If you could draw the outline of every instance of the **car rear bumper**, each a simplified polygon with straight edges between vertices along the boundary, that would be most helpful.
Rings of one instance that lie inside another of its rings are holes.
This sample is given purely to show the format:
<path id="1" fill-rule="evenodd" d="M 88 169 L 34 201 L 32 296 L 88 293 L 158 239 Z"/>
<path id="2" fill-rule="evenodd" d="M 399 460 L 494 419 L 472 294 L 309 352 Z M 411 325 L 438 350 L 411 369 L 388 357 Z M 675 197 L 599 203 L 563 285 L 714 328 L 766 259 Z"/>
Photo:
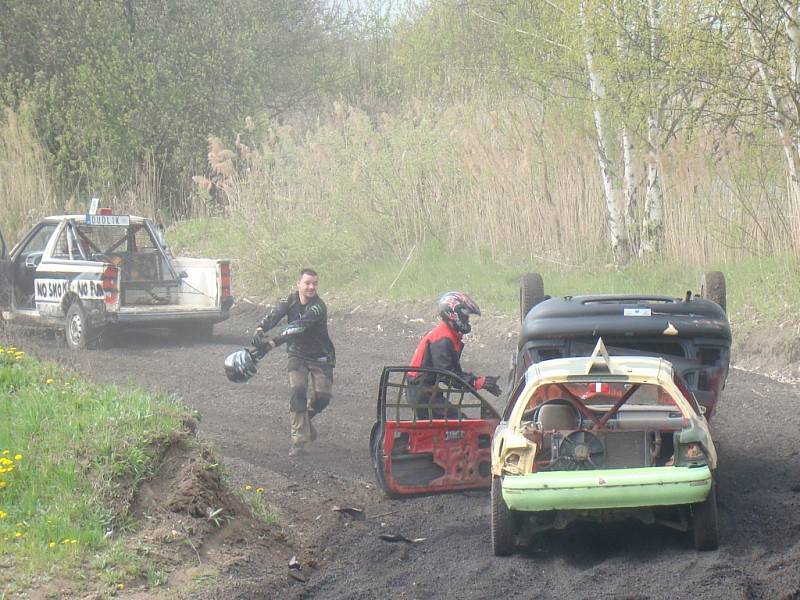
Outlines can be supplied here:
<path id="1" fill-rule="evenodd" d="M 171 324 L 194 322 L 218 323 L 228 319 L 230 315 L 228 310 L 213 309 L 207 310 L 170 310 L 163 307 L 138 307 L 133 311 L 128 312 L 123 309 L 113 315 L 109 315 L 109 323 L 124 325 L 159 326 L 167 326 Z"/>
<path id="2" fill-rule="evenodd" d="M 583 471 L 557 471 L 505 476 L 502 481 L 503 497 L 509 509 L 521 511 L 571 510 L 581 510 L 667 506 L 689 504 L 703 501 L 711 490 L 712 474 L 708 467 L 677 467 L 672 466 L 623 469 L 606 469 Z"/>

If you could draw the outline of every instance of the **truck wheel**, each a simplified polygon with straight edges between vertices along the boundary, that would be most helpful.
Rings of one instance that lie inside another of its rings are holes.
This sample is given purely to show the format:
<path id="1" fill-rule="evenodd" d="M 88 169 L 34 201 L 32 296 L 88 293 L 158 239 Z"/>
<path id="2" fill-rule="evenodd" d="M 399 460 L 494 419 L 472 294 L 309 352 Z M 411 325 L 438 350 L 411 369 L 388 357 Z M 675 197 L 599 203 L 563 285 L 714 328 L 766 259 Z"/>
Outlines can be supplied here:
<path id="1" fill-rule="evenodd" d="M 715 486 L 713 482 L 710 491 L 706 499 L 702 502 L 697 503 L 691 506 L 692 515 L 694 542 L 696 550 L 701 551 L 713 550 L 717 549 L 719 544 L 718 523 L 718 519 Z"/>
<path id="2" fill-rule="evenodd" d="M 700 284 L 700 294 L 702 297 L 717 303 L 723 310 L 727 312 L 726 295 L 726 282 L 724 274 L 719 271 L 712 271 L 703 274 Z"/>
<path id="3" fill-rule="evenodd" d="M 83 349 L 87 348 L 96 335 L 87 319 L 86 314 L 80 302 L 75 301 L 70 305 L 66 315 L 65 324 L 65 335 L 67 346 L 73 350 Z"/>
<path id="4" fill-rule="evenodd" d="M 501 478 L 497 476 L 492 476 L 491 499 L 491 545 L 494 556 L 508 556 L 514 553 L 516 543 L 516 529 L 514 515 L 507 506 L 502 496 Z"/>
<path id="5" fill-rule="evenodd" d="M 537 273 L 526 273 L 521 277 L 520 284 L 520 314 L 521 322 L 524 322 L 526 316 L 533 307 L 544 299 L 544 288 L 542 276 Z"/>

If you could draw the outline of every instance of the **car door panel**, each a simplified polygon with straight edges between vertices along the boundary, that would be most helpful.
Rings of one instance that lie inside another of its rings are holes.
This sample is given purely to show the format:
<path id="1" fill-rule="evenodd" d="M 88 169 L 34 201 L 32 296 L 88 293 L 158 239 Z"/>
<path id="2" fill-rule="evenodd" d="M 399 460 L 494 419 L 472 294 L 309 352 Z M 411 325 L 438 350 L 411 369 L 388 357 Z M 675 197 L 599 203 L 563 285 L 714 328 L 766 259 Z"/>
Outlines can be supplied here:
<path id="1" fill-rule="evenodd" d="M 409 367 L 386 367 L 381 378 L 378 403 L 378 416 L 371 438 L 372 461 L 378 483 L 386 494 L 392 497 L 484 488 L 491 485 L 491 438 L 499 420 L 497 412 L 476 391 L 463 381 L 446 372 L 427 369 L 414 370 Z M 408 403 L 409 374 L 421 372 L 434 373 L 441 379 L 440 392 L 452 409 L 446 419 L 444 412 L 439 417 L 423 416 L 428 408 Z"/>

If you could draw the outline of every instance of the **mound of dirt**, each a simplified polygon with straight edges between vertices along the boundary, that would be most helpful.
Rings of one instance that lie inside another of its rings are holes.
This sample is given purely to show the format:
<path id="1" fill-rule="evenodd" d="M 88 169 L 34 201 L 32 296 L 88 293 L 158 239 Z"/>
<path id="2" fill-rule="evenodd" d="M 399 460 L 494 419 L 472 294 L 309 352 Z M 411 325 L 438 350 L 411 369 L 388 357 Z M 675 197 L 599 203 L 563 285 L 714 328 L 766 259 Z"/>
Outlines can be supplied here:
<path id="1" fill-rule="evenodd" d="M 800 381 L 800 322 L 787 322 L 774 326 L 757 328 L 740 336 L 734 335 L 733 364 L 736 368 L 765 375 L 778 381 L 794 383 Z"/>

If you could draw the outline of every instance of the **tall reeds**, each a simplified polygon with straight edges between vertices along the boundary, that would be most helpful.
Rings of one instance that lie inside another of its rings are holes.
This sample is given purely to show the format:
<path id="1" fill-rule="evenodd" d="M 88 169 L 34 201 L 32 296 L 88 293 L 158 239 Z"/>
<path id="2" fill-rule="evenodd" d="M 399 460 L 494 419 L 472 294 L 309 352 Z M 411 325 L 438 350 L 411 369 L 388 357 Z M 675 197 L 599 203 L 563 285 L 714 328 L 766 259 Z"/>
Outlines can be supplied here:
<path id="1" fill-rule="evenodd" d="M 416 105 L 405 114 L 370 116 L 354 108 L 335 105 L 328 118 L 310 124 L 301 120 L 269 128 L 256 152 L 245 160 L 232 158 L 221 185 L 228 212 L 243 215 L 263 239 L 266 229 L 303 218 L 357 232 L 369 238 L 370 256 L 392 254 L 402 258 L 423 241 L 437 240 L 451 248 L 467 247 L 489 251 L 495 258 L 520 257 L 572 266 L 609 263 L 603 196 L 591 140 L 567 122 L 536 120 L 532 107 L 511 103 L 490 109 L 467 104 L 436 112 Z M 800 211 L 789 202 L 777 148 L 740 144 L 732 138 L 721 153 L 714 156 L 703 138 L 675 143 L 663 156 L 666 224 L 660 259 L 688 264 L 708 264 L 796 249 Z M 222 147 L 213 148 L 214 156 L 222 156 Z"/>

